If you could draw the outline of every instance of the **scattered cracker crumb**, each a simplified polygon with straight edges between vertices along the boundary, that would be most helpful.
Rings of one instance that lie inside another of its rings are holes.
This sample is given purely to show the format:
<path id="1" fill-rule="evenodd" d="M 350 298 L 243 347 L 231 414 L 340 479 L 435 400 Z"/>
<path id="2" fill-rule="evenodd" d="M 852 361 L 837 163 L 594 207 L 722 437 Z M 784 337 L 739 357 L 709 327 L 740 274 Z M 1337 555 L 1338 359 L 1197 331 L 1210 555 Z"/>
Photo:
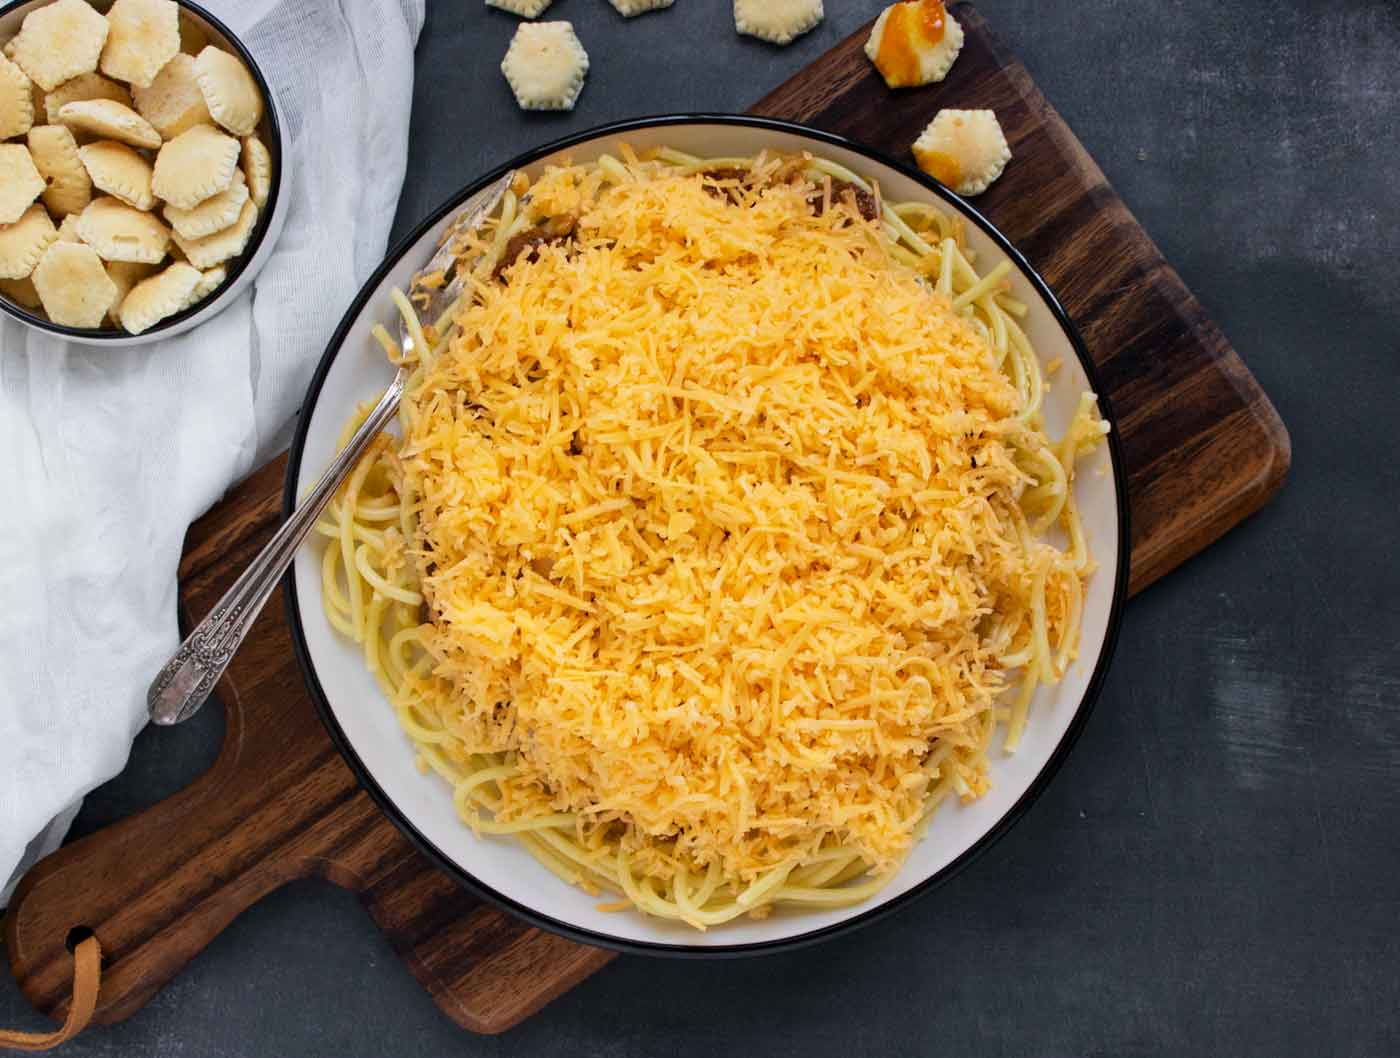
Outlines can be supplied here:
<path id="1" fill-rule="evenodd" d="M 527 110 L 572 110 L 582 89 L 589 66 L 589 58 L 569 21 L 523 23 L 519 25 L 500 67 L 520 107 Z"/>
<path id="2" fill-rule="evenodd" d="M 994 112 L 990 110 L 964 110 L 946 109 L 940 111 L 915 142 L 912 151 L 920 168 L 957 193 L 970 196 L 982 193 L 1000 176 L 1011 157 L 1010 149 Z"/>
<path id="3" fill-rule="evenodd" d="M 890 88 L 916 87 L 943 81 L 963 47 L 964 33 L 959 23 L 939 4 L 933 9 L 941 18 L 942 34 L 935 42 L 928 39 L 924 23 L 928 13 L 926 0 L 891 4 L 878 17 L 866 42 L 865 51 Z M 884 48 L 887 39 L 900 45 L 892 51 Z"/>
<path id="4" fill-rule="evenodd" d="M 526 18 L 535 19 L 550 6 L 552 0 L 485 0 L 486 6 L 495 8 Z"/>
<path id="5" fill-rule="evenodd" d="M 777 45 L 785 45 L 814 28 L 824 19 L 823 0 L 734 0 L 734 13 L 736 28 L 739 33 L 753 36 Z"/>
<path id="6" fill-rule="evenodd" d="M 634 17 L 641 14 L 670 7 L 674 4 L 675 0 L 609 0 L 612 6 L 621 14 L 626 17 Z"/>

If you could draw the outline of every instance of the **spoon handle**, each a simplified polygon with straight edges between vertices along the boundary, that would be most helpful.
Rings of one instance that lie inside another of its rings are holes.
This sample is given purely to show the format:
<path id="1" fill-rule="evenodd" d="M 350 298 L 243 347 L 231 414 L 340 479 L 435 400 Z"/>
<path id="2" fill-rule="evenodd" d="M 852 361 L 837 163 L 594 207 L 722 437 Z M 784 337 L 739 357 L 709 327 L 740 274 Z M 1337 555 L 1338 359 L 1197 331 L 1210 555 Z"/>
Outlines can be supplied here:
<path id="1" fill-rule="evenodd" d="M 172 725 L 188 719 L 202 706 L 296 554 L 298 548 L 327 504 L 375 436 L 387 425 L 397 409 L 406 381 L 406 372 L 401 368 L 381 399 L 294 512 L 211 611 L 190 634 L 152 682 L 146 697 L 150 719 L 158 725 Z"/>

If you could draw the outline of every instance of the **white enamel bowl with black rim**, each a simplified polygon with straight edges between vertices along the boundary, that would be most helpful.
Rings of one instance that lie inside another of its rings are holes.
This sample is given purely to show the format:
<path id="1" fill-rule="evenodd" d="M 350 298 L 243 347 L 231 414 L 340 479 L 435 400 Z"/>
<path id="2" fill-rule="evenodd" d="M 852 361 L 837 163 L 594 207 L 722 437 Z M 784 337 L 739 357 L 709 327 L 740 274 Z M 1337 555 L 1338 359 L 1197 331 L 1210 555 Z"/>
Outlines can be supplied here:
<path id="1" fill-rule="evenodd" d="M 224 310 L 251 282 L 268 259 L 285 222 L 289 200 L 291 143 L 285 121 L 269 82 L 248 48 L 227 26 L 203 8 L 187 0 L 176 0 L 183 18 L 190 19 L 204 30 L 210 43 L 237 56 L 249 70 L 264 100 L 264 116 L 257 132 L 267 146 L 272 164 L 272 180 L 267 202 L 258 217 L 244 253 L 226 263 L 227 275 L 221 286 L 193 306 L 164 319 L 137 336 L 114 325 L 94 330 L 56 324 L 0 294 L 0 310 L 35 330 L 78 343 L 114 348 L 141 345 L 185 332 Z M 21 0 L 10 3 L 0 2 L 0 40 L 8 40 L 18 33 L 27 13 L 45 6 L 53 0 Z M 88 0 L 97 11 L 109 10 L 112 0 Z"/>
<path id="2" fill-rule="evenodd" d="M 448 787 L 434 774 L 419 774 L 410 744 L 355 646 L 338 636 L 321 611 L 319 544 L 310 544 L 301 551 L 287 582 L 288 614 L 304 675 L 330 734 L 368 791 L 396 824 L 446 872 L 517 915 L 582 942 L 645 953 L 697 956 L 746 954 L 783 949 L 833 935 L 895 909 L 946 879 L 1002 834 L 1044 787 L 1072 746 L 1105 675 L 1125 594 L 1128 539 L 1123 468 L 1115 428 L 1109 440 L 1081 465 L 1075 492 L 1098 568 L 1087 585 L 1079 659 L 1059 685 L 1039 691 L 1018 753 L 993 753 L 991 792 L 973 804 L 945 804 L 892 882 L 868 902 L 833 910 L 777 910 L 765 920 L 741 919 L 705 932 L 631 911 L 600 912 L 595 898 L 558 880 L 510 838 L 477 837 L 457 818 Z M 394 332 L 397 318 L 389 294 L 426 261 L 445 222 L 464 200 L 510 167 L 534 173 L 562 153 L 584 162 L 627 143 L 638 149 L 666 145 L 701 156 L 750 156 L 762 150 L 818 153 L 878 181 L 887 200 L 928 200 L 963 216 L 982 271 L 1007 258 L 1013 262 L 1013 295 L 1030 306 L 1026 329 L 1041 358 L 1062 361 L 1045 409 L 1052 435 L 1065 429 L 1081 390 L 1098 390 L 1084 346 L 1045 284 L 997 231 L 963 201 L 921 174 L 849 141 L 791 124 L 746 117 L 706 116 L 648 118 L 602 128 L 533 151 L 464 188 L 393 250 L 366 283 L 338 327 L 311 383 L 291 452 L 286 495 L 288 509 L 327 465 L 343 425 L 359 403 L 377 397 L 393 374 L 369 332 L 377 322 Z"/>

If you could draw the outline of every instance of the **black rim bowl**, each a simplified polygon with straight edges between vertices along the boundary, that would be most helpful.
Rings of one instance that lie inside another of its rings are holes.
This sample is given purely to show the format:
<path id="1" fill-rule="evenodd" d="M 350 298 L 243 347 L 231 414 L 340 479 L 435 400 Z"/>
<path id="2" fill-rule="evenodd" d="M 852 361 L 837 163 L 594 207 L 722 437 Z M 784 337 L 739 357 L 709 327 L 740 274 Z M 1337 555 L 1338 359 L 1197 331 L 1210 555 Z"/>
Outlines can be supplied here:
<path id="1" fill-rule="evenodd" d="M 1047 787 L 1084 729 L 1109 670 L 1126 600 L 1130 546 L 1125 469 L 1116 419 L 1079 333 L 1040 275 L 995 227 L 962 199 L 926 175 L 861 144 L 827 132 L 783 120 L 737 115 L 699 113 L 638 118 L 604 125 L 535 148 L 502 165 L 450 197 L 397 243 L 365 283 L 340 321 L 312 377 L 291 446 L 283 499 L 284 520 L 297 505 L 297 486 L 309 424 L 325 380 L 349 330 L 390 268 L 432 227 L 471 196 L 512 169 L 523 168 L 544 157 L 591 140 L 648 128 L 695 124 L 742 126 L 801 135 L 822 143 L 850 150 L 910 177 L 969 217 L 1030 280 L 1067 336 L 1099 400 L 1101 412 L 1110 426 L 1108 445 L 1114 473 L 1118 519 L 1118 549 L 1112 601 L 1103 643 L 1082 699 L 1057 747 L 1018 801 L 963 854 L 907 892 L 835 924 L 773 941 L 699 947 L 682 944 L 634 941 L 575 926 L 527 907 L 478 880 L 426 838 L 377 783 L 338 723 L 311 660 L 300 613 L 294 569 L 284 579 L 285 605 L 296 656 L 315 706 L 334 744 L 373 800 L 416 847 L 458 883 L 526 922 L 581 943 L 633 954 L 706 959 L 777 953 L 804 947 L 862 927 L 893 913 L 952 878 L 1003 837 Z"/>
<path id="2" fill-rule="evenodd" d="M 245 249 L 233 262 L 221 285 L 199 302 L 159 322 L 139 335 L 133 335 L 118 327 L 80 328 L 57 324 L 0 294 L 0 311 L 38 330 L 58 337 L 80 339 L 88 343 L 108 341 L 130 343 L 142 343 L 207 310 L 226 294 L 261 250 L 271 219 L 275 215 L 282 183 L 283 165 L 281 126 L 276 102 L 262 71 L 242 41 L 220 20 L 200 5 L 189 0 L 176 0 L 179 7 L 202 20 L 233 49 L 252 75 L 264 100 L 264 119 L 269 133 L 266 144 L 271 158 L 273 176 L 267 202 L 259 213 L 254 230 Z M 32 0 L 13 0 L 0 5 L 0 18 L 33 1 Z"/>

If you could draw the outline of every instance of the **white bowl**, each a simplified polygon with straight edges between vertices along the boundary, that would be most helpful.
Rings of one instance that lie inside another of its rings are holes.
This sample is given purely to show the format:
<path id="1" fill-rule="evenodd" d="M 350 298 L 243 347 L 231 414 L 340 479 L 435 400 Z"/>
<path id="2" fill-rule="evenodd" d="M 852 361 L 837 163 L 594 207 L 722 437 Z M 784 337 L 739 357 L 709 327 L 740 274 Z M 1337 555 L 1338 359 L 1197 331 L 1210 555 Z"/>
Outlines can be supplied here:
<path id="1" fill-rule="evenodd" d="M 288 615 L 309 689 L 334 740 L 373 797 L 407 835 L 446 871 L 495 902 L 543 927 L 591 944 L 659 954 L 722 955 L 777 950 L 824 937 L 889 911 L 948 876 L 1003 832 L 1043 788 L 1078 734 L 1107 668 L 1128 578 L 1125 478 L 1115 432 L 1082 466 L 1075 486 L 1083 521 L 1099 566 L 1087 586 L 1079 660 L 1059 685 L 1038 691 L 1018 753 L 993 756 L 991 792 L 974 803 L 944 805 L 891 884 L 866 903 L 833 910 L 776 910 L 765 920 L 739 920 L 704 932 L 630 911 L 602 912 L 592 896 L 563 883 L 510 838 L 476 837 L 458 818 L 443 780 L 416 771 L 412 747 L 355 647 L 333 631 L 321 608 L 319 549 L 303 548 L 287 581 Z M 935 201 L 967 217 L 969 238 L 983 270 L 1005 257 L 1013 260 L 1013 295 L 1030 306 L 1026 330 L 1042 358 L 1063 360 L 1045 409 L 1052 434 L 1065 429 L 1081 390 L 1094 387 L 1091 362 L 1072 326 L 1041 280 L 1000 235 L 963 201 L 926 177 L 848 141 L 791 124 L 751 117 L 703 116 L 642 119 L 587 132 L 531 152 L 461 191 L 394 249 L 367 282 L 341 322 L 311 383 L 291 452 L 286 495 L 288 509 L 330 462 L 339 430 L 358 403 L 377 397 L 393 375 L 369 331 L 378 322 L 395 331 L 397 317 L 388 295 L 427 260 L 447 219 L 464 201 L 510 167 L 534 173 L 559 154 L 584 162 L 625 142 L 639 149 L 663 145 L 702 155 L 753 155 L 761 149 L 816 152 L 877 180 L 886 199 Z"/>
<path id="2" fill-rule="evenodd" d="M 259 129 L 272 160 L 272 181 L 267 202 L 260 214 L 245 252 L 228 263 L 228 274 L 222 286 L 192 307 L 164 319 L 140 335 L 132 335 L 118 328 L 85 329 L 56 324 L 0 295 L 0 310 L 31 328 L 75 343 L 113 347 L 135 346 L 171 337 L 199 325 L 227 307 L 253 280 L 270 255 L 285 222 L 290 197 L 282 190 L 290 185 L 290 138 L 276 99 L 268 81 L 246 46 L 220 21 L 197 4 L 184 0 L 176 0 L 184 16 L 192 19 L 205 29 L 211 42 L 237 55 L 251 72 L 264 99 L 264 117 Z M 0 5 L 0 40 L 7 40 L 18 33 L 24 18 L 30 11 L 47 5 L 53 0 L 22 0 Z M 93 7 L 104 12 L 110 7 L 112 0 L 89 0 Z"/>

